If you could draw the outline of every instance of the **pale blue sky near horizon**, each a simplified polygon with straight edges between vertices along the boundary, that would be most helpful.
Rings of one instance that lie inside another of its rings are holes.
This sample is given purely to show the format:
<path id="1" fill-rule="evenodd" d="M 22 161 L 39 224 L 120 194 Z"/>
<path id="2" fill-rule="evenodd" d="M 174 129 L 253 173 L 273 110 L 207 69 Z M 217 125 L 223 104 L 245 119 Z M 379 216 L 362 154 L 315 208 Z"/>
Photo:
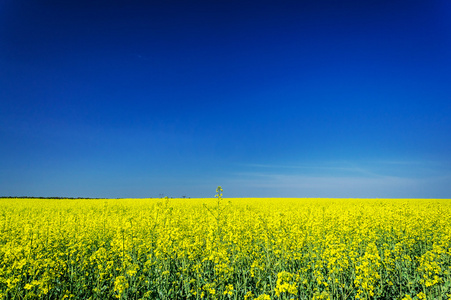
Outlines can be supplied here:
<path id="1" fill-rule="evenodd" d="M 224 188 L 224 197 L 323 197 L 346 198 L 451 198 L 451 5 L 449 1 L 188 1 L 105 1 L 5 0 L 0 3 L 0 196 L 119 197 L 213 197 L 218 184 Z"/>

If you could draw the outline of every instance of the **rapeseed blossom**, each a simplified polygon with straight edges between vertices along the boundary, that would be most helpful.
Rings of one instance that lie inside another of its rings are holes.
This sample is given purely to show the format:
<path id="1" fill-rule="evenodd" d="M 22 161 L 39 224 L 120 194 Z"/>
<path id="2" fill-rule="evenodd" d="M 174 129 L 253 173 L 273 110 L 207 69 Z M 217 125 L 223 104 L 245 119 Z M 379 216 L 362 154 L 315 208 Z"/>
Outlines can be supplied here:
<path id="1" fill-rule="evenodd" d="M 0 299 L 247 299 L 382 299 L 451 299 L 451 204 L 449 200 L 423 199 L 222 199 L 222 190 L 218 190 L 217 199 L 102 199 L 98 200 L 76 199 L 0 199 Z"/>

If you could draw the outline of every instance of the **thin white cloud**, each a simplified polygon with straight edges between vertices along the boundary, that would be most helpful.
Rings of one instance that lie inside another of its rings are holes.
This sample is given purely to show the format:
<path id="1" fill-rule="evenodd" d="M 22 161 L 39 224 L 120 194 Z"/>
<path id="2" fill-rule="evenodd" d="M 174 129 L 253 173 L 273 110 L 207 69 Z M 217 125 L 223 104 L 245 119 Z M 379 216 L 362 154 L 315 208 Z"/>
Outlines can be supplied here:
<path id="1" fill-rule="evenodd" d="M 451 174 L 451 162 L 445 161 L 415 160 L 363 160 L 354 162 L 348 161 L 327 161 L 311 163 L 295 164 L 286 165 L 278 164 L 243 164 L 241 165 L 252 171 L 258 171 L 265 170 L 269 173 L 275 173 L 286 174 L 290 169 L 290 173 L 296 173 L 300 175 L 305 175 L 340 176 L 356 176 L 379 177 L 383 178 L 388 176 L 401 177 L 414 177 L 418 178 L 435 176 L 436 177 Z"/>
<path id="2" fill-rule="evenodd" d="M 242 195 L 250 197 L 322 197 L 345 198 L 447 198 L 451 196 L 451 189 L 447 183 L 451 181 L 451 176 L 446 176 L 422 179 L 391 176 L 365 177 L 363 176 L 312 176 L 300 175 L 272 174 L 261 172 L 245 172 L 236 174 L 233 178 L 229 178 L 225 183 L 233 194 Z"/>
<path id="3" fill-rule="evenodd" d="M 298 170 L 302 173 L 318 172 L 327 174 L 329 172 L 341 172 L 351 174 L 368 176 L 373 177 L 378 177 L 383 176 L 371 170 L 357 165 L 343 162 L 327 162 L 319 164 L 307 164 L 299 165 L 295 164 L 291 165 L 264 164 L 244 164 L 243 166 L 254 169 L 285 169 Z"/>
<path id="4" fill-rule="evenodd" d="M 266 168 L 275 168 L 298 169 L 314 169 L 312 168 L 321 169 L 356 169 L 358 165 L 392 165 L 415 166 L 434 166 L 446 164 L 450 164 L 450 162 L 423 160 L 364 160 L 356 162 L 352 162 L 344 160 L 342 161 L 324 161 L 315 163 L 295 164 L 290 165 L 276 164 L 266 164 L 262 163 L 254 164 L 240 164 L 245 167 Z"/>

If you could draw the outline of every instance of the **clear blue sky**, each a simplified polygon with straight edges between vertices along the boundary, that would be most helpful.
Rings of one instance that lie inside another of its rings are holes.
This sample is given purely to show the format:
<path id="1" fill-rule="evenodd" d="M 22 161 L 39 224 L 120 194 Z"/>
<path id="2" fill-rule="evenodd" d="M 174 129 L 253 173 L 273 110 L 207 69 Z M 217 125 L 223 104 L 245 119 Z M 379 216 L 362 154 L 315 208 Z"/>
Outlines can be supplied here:
<path id="1" fill-rule="evenodd" d="M 232 1 L 49 1 L 1 0 L 0 5 L 0 196 L 143 197 L 173 196 L 212 197 L 218 184 L 224 187 L 224 197 L 451 197 L 451 1 L 441 1 Z"/>

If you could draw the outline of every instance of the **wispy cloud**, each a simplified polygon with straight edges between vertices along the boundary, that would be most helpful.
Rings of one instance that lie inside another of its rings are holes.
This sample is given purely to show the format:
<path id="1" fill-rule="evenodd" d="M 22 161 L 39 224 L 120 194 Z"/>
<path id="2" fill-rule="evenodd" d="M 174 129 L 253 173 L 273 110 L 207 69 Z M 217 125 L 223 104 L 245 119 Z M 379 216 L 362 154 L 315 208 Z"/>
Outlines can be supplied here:
<path id="1" fill-rule="evenodd" d="M 451 171 L 443 163 L 424 161 L 391 161 L 375 161 L 356 162 L 340 161 L 285 165 L 271 164 L 244 164 L 245 171 L 234 173 L 226 182 L 240 193 L 249 196 L 313 197 L 337 197 L 352 198 L 356 197 L 369 198 L 422 198 L 451 198 L 451 186 L 447 183 L 451 182 Z"/>
<path id="2" fill-rule="evenodd" d="M 272 174 L 260 172 L 245 172 L 236 174 L 224 182 L 229 186 L 229 190 L 238 195 L 265 197 L 323 197 L 346 198 L 432 198 L 447 198 L 451 196 L 451 189 L 446 183 L 451 180 L 451 176 L 447 176 L 436 178 L 421 179 L 390 176 L 369 177 L 347 176 L 313 176 L 278 174 Z"/>
<path id="3" fill-rule="evenodd" d="M 393 176 L 397 177 L 401 174 L 406 177 L 422 177 L 417 175 L 432 176 L 439 176 L 445 173 L 451 174 L 451 162 L 443 161 L 409 160 L 381 160 L 349 161 L 326 161 L 313 163 L 293 164 L 286 165 L 280 164 L 243 164 L 244 167 L 253 171 L 260 171 L 264 170 L 270 173 L 276 172 L 281 173 L 289 172 L 306 175 L 318 174 L 326 176 L 331 174 L 338 175 L 341 173 L 348 176 L 353 175 L 358 176 L 381 177 Z"/>
<path id="4" fill-rule="evenodd" d="M 450 162 L 437 161 L 423 160 L 367 160 L 357 161 L 340 160 L 336 161 L 323 161 L 314 163 L 292 164 L 289 165 L 285 164 L 267 164 L 263 163 L 253 164 L 242 164 L 243 166 L 261 168 L 276 168 L 299 169 L 308 169 L 312 168 L 331 169 L 347 169 L 354 168 L 350 166 L 363 165 L 394 165 L 415 166 L 438 165 L 449 164 Z"/>
<path id="5" fill-rule="evenodd" d="M 310 175 L 314 174 L 319 175 L 338 175 L 376 177 L 381 177 L 381 175 L 368 168 L 341 162 L 330 162 L 326 163 L 314 164 L 290 165 L 261 164 L 249 164 L 243 165 L 252 170 L 257 170 L 259 171 L 264 170 L 270 174 L 273 173 L 278 173 L 285 174 L 287 170 L 292 174 L 306 175 Z"/>

